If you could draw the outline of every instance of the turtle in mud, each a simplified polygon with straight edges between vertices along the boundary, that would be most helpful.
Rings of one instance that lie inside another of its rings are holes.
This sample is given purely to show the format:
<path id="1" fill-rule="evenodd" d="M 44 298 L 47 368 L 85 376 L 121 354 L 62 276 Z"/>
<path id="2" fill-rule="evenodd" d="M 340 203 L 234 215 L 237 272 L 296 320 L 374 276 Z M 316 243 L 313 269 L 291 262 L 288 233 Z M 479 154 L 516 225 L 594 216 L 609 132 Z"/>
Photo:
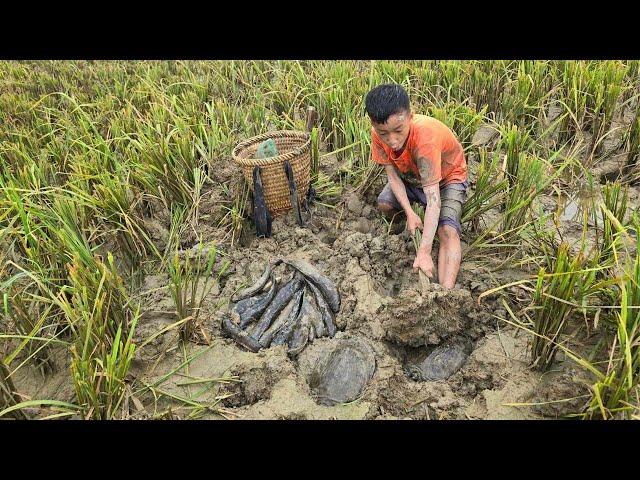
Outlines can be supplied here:
<path id="1" fill-rule="evenodd" d="M 410 378 L 417 381 L 434 381 L 447 379 L 461 368 L 468 357 L 470 349 L 464 343 L 457 343 L 453 344 L 447 344 L 436 347 L 424 360 L 417 364 L 410 364 L 405 367 L 405 371 Z"/>
<path id="2" fill-rule="evenodd" d="M 314 367 L 309 378 L 309 385 L 319 404 L 331 406 L 340 403 L 350 402 L 358 399 L 375 373 L 376 363 L 374 352 L 370 345 L 362 339 L 355 337 L 347 339 L 342 339 L 327 343 L 328 348 L 320 357 Z"/>

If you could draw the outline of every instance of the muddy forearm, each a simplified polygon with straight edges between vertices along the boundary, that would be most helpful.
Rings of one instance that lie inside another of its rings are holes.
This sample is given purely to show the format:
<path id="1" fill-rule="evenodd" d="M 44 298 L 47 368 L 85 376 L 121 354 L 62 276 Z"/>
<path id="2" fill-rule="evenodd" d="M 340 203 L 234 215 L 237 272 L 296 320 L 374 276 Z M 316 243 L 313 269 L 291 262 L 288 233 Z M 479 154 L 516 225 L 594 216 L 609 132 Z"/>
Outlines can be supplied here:
<path id="1" fill-rule="evenodd" d="M 410 202 L 409 201 L 404 184 L 393 166 L 387 166 L 386 170 L 389 182 L 393 193 L 395 197 L 406 213 L 412 211 Z"/>
<path id="2" fill-rule="evenodd" d="M 423 187 L 427 203 L 425 208 L 424 225 L 423 233 L 420 248 L 430 253 L 437 228 L 440 212 L 441 201 L 440 198 L 439 184 L 432 185 L 434 186 Z"/>

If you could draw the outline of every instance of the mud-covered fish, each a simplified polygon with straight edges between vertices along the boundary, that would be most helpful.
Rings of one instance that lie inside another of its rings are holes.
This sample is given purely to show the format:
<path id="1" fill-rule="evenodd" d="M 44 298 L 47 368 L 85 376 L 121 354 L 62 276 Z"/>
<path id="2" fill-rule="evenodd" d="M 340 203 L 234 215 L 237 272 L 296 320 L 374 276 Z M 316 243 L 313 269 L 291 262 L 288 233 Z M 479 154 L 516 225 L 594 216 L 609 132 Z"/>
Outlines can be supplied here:
<path id="1" fill-rule="evenodd" d="M 288 347 L 288 354 L 292 356 L 298 355 L 306 346 L 309 340 L 309 332 L 310 326 L 308 322 L 304 319 L 300 319 L 293 330 L 291 335 L 287 343 Z"/>
<path id="2" fill-rule="evenodd" d="M 247 298 L 252 297 L 261 291 L 266 285 L 271 278 L 272 271 L 271 266 L 267 264 L 266 268 L 259 278 L 249 287 L 235 294 L 231 298 L 231 302 L 238 302 L 242 300 Z"/>
<path id="3" fill-rule="evenodd" d="M 242 313 L 253 306 L 257 301 L 265 295 L 272 289 L 274 285 L 274 281 L 268 281 L 265 285 L 266 291 L 259 292 L 259 293 L 251 297 L 245 298 L 234 303 L 233 308 L 235 310 L 239 312 L 237 313 Z"/>
<path id="4" fill-rule="evenodd" d="M 319 289 L 311 282 L 307 282 L 308 287 L 313 291 L 315 300 L 317 304 L 320 313 L 325 327 L 329 337 L 333 337 L 337 331 L 335 323 L 332 310 Z"/>
<path id="5" fill-rule="evenodd" d="M 316 338 L 323 336 L 326 332 L 320 311 L 319 310 L 313 293 L 308 286 L 305 286 L 303 298 L 300 311 L 301 323 L 308 326 L 308 338 L 311 343 Z"/>
<path id="6" fill-rule="evenodd" d="M 306 309 L 310 324 L 312 327 L 311 331 L 313 334 L 313 338 L 320 338 L 326 335 L 327 331 L 313 292 L 308 286 L 305 286 L 305 292 L 303 302 L 303 307 Z"/>
<path id="7" fill-rule="evenodd" d="M 260 295 L 243 300 L 236 305 L 233 310 L 237 312 L 240 318 L 239 323 L 240 328 L 244 329 L 248 324 L 259 319 L 261 315 L 269 305 L 276 295 L 276 283 L 273 277 L 271 283 L 269 290 Z"/>
<path id="8" fill-rule="evenodd" d="M 256 352 L 260 350 L 260 344 L 250 337 L 245 331 L 241 330 L 239 326 L 232 322 L 231 317 L 227 315 L 224 316 L 222 325 L 224 331 L 237 343 L 252 351 L 252 352 Z"/>
<path id="9" fill-rule="evenodd" d="M 269 327 L 258 340 L 260 344 L 263 348 L 267 348 L 271 343 L 274 337 L 282 327 L 288 323 L 293 321 L 299 315 L 301 301 L 303 294 L 303 290 L 299 289 L 291 298 L 291 299 L 287 305 Z"/>
<path id="10" fill-rule="evenodd" d="M 316 268 L 306 261 L 300 260 L 277 259 L 275 264 L 284 263 L 292 267 L 305 276 L 308 281 L 316 286 L 322 293 L 333 312 L 337 313 L 340 308 L 340 296 L 338 291 L 334 284 Z"/>
<path id="11" fill-rule="evenodd" d="M 272 232 L 272 221 L 270 213 L 267 207 L 264 195 L 264 190 L 260 175 L 260 167 L 256 166 L 253 171 L 253 216 L 256 229 L 256 235 L 259 237 L 270 237 Z"/>
<path id="12" fill-rule="evenodd" d="M 286 306 L 295 293 L 303 287 L 305 281 L 298 275 L 294 275 L 294 277 L 281 288 L 262 315 L 253 329 L 250 335 L 254 340 L 258 341 L 277 316 Z"/>
<path id="13" fill-rule="evenodd" d="M 271 345 L 285 345 L 288 341 L 291 336 L 294 329 L 299 323 L 301 319 L 299 311 L 295 317 L 290 317 L 286 323 L 282 326 L 274 336 L 272 340 Z"/>
<path id="14" fill-rule="evenodd" d="M 287 178 L 290 192 L 290 200 L 293 210 L 296 221 L 298 225 L 303 226 L 304 222 L 302 218 L 298 196 L 297 189 L 293 172 L 290 164 L 288 161 L 284 161 L 284 167 L 285 173 Z"/>
<path id="15" fill-rule="evenodd" d="M 310 343 L 313 342 L 316 337 L 315 336 L 315 330 L 312 325 L 311 327 L 310 325 L 308 336 L 308 340 Z"/>

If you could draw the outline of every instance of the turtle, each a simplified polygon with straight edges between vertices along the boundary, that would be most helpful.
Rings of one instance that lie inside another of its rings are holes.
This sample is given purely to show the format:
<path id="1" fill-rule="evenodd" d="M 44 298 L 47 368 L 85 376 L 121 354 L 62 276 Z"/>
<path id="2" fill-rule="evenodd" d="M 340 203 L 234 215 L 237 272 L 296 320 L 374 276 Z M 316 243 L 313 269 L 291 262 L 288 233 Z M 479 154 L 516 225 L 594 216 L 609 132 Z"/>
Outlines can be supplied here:
<path id="1" fill-rule="evenodd" d="M 407 365 L 406 372 L 408 376 L 417 381 L 434 381 L 447 379 L 461 368 L 468 356 L 467 349 L 463 344 L 458 343 L 454 344 L 447 344 L 439 346 L 432 351 L 420 364 Z"/>
<path id="2" fill-rule="evenodd" d="M 318 403 L 329 406 L 353 401 L 360 397 L 364 389 L 375 373 L 376 365 L 375 355 L 370 345 L 364 340 L 358 337 L 330 341 L 332 346 L 318 361 L 310 377 L 310 386 Z"/>

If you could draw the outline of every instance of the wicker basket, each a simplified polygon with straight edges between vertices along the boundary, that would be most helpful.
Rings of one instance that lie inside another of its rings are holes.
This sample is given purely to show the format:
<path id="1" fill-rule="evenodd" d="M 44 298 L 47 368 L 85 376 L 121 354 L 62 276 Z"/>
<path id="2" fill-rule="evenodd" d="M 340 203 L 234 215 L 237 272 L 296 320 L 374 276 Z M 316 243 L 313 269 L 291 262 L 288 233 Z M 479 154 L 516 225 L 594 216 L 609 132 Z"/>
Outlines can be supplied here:
<path id="1" fill-rule="evenodd" d="M 261 178 L 264 190 L 266 204 L 271 214 L 275 216 L 284 213 L 292 208 L 288 183 L 284 168 L 284 162 L 288 160 L 292 168 L 297 189 L 299 203 L 306 197 L 310 183 L 311 159 L 311 152 L 310 148 L 311 140 L 309 133 L 296 131 L 275 131 L 253 137 L 240 143 L 232 152 L 233 161 L 241 167 L 246 181 L 253 191 L 253 170 L 255 166 L 261 166 Z M 268 139 L 274 139 L 279 156 L 261 159 L 252 158 L 255 154 L 260 143 Z"/>

